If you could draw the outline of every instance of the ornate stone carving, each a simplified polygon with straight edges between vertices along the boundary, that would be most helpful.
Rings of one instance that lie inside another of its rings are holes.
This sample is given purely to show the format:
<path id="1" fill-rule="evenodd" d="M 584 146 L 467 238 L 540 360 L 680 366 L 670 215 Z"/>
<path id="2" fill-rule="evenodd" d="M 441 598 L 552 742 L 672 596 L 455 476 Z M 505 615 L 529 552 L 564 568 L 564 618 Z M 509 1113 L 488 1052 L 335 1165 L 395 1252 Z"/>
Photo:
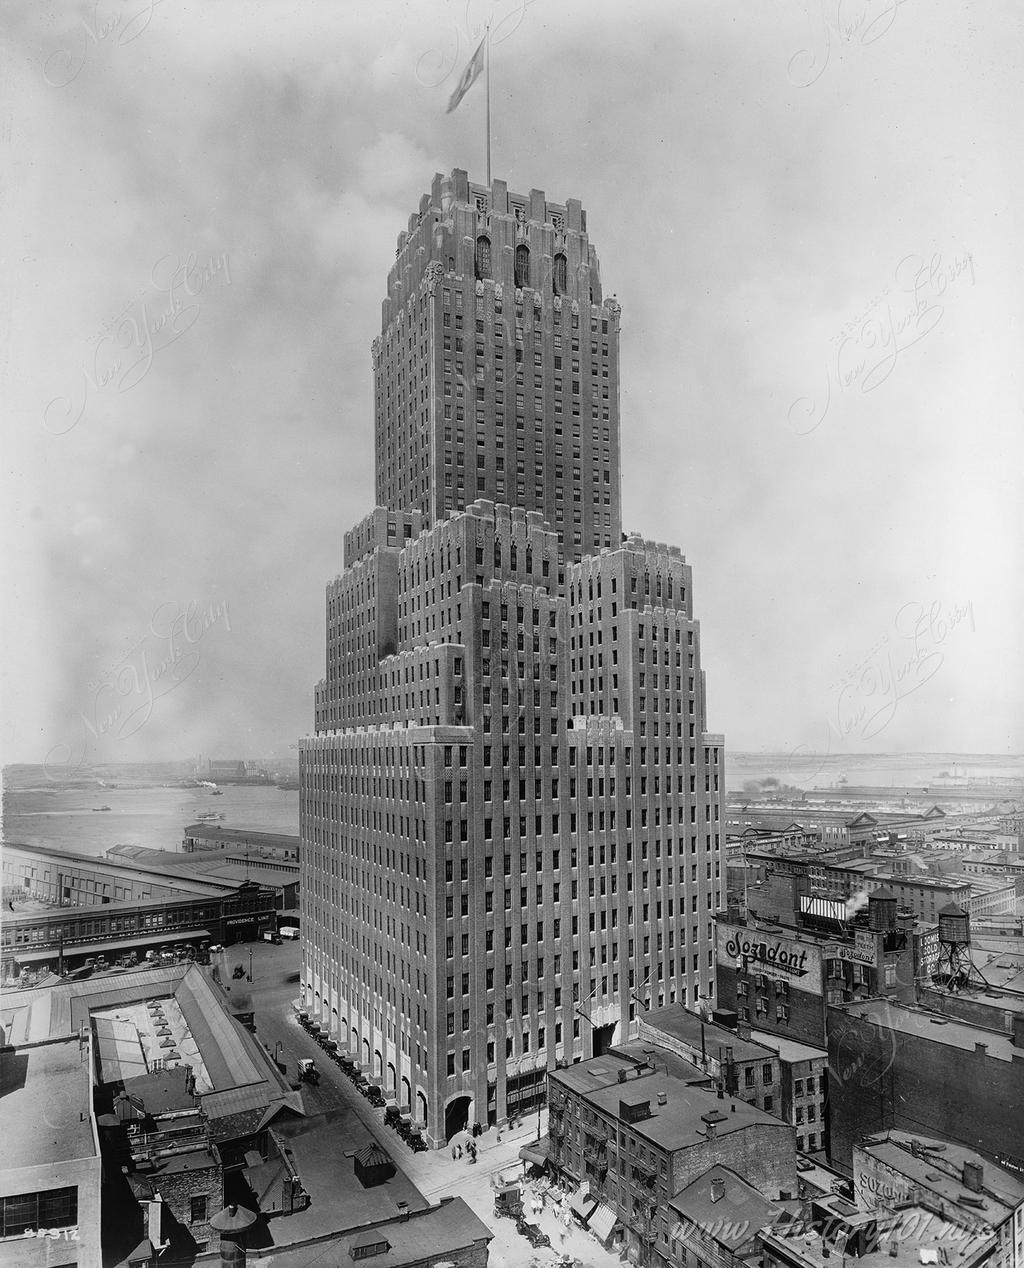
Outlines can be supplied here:
<path id="1" fill-rule="evenodd" d="M 443 266 L 440 261 L 435 260 L 431 260 L 427 265 L 424 272 L 429 294 L 434 295 L 437 283 L 443 278 L 444 272 Z"/>

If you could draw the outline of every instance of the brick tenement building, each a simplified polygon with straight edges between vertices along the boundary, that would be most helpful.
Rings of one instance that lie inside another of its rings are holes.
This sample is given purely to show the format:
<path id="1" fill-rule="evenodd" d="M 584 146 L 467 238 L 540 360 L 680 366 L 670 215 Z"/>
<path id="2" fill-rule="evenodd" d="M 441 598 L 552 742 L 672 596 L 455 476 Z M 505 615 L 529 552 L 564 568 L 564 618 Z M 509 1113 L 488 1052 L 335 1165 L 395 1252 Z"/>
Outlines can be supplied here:
<path id="1" fill-rule="evenodd" d="M 609 1207 L 624 1231 L 623 1248 L 649 1263 L 652 1250 L 665 1261 L 671 1258 L 670 1238 L 677 1219 L 669 1201 L 715 1166 L 723 1166 L 756 1187 L 765 1199 L 795 1198 L 798 1190 L 794 1129 L 750 1104 L 687 1083 L 664 1072 L 608 1054 L 549 1074 L 549 1131 L 552 1163 L 558 1171 L 588 1187 L 592 1200 Z"/>
<path id="2" fill-rule="evenodd" d="M 714 987 L 712 918 L 720 903 L 722 736 L 707 733 L 705 691 L 690 569 L 679 549 L 620 535 L 617 302 L 603 298 L 582 207 L 509 192 L 502 181 L 482 188 L 458 171 L 436 179 L 399 241 L 375 353 L 378 509 L 345 538 L 345 571 L 327 590 L 327 674 L 316 690 L 315 734 L 301 743 L 303 1000 L 439 1144 L 468 1120 L 495 1124 L 543 1095 L 545 1070 L 601 1050 L 630 1033 L 637 1004 L 694 1003 Z"/>
<path id="3" fill-rule="evenodd" d="M 828 1009 L 828 1034 L 831 1123 L 831 1162 L 840 1169 L 851 1172 L 853 1148 L 867 1136 L 892 1129 L 920 1131 L 961 1144 L 1015 1170 L 1024 1170 L 1024 1112 L 1021 1099 L 1024 1086 L 1024 1016 L 1016 1014 L 1010 1034 L 888 1000 L 875 999 Z"/>

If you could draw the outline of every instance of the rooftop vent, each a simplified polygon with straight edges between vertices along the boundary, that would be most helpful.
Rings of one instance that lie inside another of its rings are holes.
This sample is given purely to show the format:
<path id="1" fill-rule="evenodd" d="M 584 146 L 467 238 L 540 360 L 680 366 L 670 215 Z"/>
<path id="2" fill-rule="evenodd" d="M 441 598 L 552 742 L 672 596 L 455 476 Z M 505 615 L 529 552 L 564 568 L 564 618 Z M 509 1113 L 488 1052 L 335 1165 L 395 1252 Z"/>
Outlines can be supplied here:
<path id="1" fill-rule="evenodd" d="M 663 1092 L 659 1092 L 657 1095 L 657 1101 L 658 1105 L 663 1106 L 667 1104 L 667 1093 Z"/>
<path id="2" fill-rule="evenodd" d="M 965 1188 L 974 1193 L 983 1193 L 984 1168 L 981 1163 L 965 1159 L 962 1170 L 962 1182 Z"/>

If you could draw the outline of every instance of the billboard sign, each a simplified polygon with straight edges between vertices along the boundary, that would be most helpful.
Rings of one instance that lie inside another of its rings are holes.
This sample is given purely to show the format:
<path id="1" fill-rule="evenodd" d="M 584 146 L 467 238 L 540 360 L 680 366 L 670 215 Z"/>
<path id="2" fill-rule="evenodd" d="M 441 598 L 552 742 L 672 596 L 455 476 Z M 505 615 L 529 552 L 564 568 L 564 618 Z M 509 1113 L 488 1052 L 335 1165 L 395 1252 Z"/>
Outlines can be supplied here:
<path id="1" fill-rule="evenodd" d="M 877 967 L 877 937 L 870 929 L 856 928 L 852 960 L 859 963 Z"/>

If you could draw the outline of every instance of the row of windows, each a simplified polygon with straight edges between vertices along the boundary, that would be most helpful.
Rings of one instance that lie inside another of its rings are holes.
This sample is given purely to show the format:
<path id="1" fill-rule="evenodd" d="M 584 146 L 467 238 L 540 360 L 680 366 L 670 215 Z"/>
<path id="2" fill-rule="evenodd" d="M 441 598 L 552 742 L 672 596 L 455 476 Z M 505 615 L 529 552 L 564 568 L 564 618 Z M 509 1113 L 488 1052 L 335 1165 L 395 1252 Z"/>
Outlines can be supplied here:
<path id="1" fill-rule="evenodd" d="M 490 279 L 492 275 L 492 251 L 490 239 L 483 234 L 476 239 L 474 262 L 475 279 Z M 531 268 L 530 251 L 527 245 L 521 243 L 516 246 L 514 254 L 514 284 L 517 289 L 523 289 L 531 286 Z M 556 253 L 552 263 L 552 283 L 553 293 L 560 296 L 567 293 L 567 259 L 563 253 Z"/>

